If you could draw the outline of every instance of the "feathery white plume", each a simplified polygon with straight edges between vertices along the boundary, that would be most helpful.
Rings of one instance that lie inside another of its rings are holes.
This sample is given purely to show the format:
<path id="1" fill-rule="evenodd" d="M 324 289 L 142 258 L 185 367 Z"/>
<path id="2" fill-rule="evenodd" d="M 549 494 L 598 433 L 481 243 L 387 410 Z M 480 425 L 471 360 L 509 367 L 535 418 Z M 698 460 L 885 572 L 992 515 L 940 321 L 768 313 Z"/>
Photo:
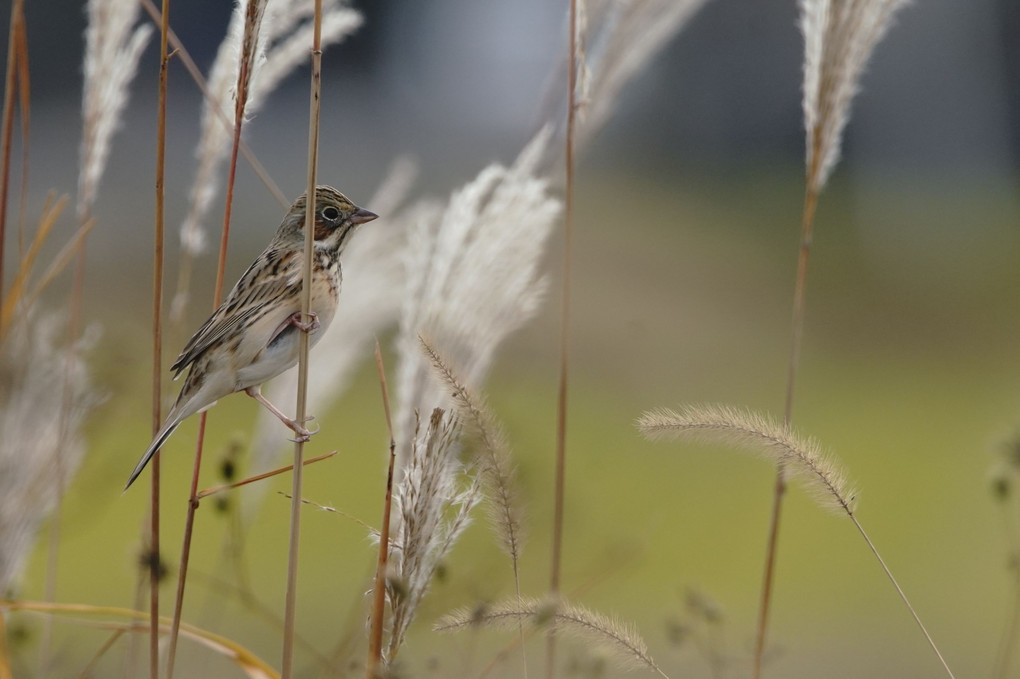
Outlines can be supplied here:
<path id="1" fill-rule="evenodd" d="M 578 3 L 576 66 L 578 70 L 576 98 L 580 113 L 575 140 L 575 150 L 583 147 L 608 120 L 625 85 L 650 62 L 708 0 L 586 0 Z M 557 121 L 556 137 L 564 135 L 563 94 L 567 88 L 560 80 L 553 83 L 548 98 L 547 119 Z M 567 54 L 565 50 L 557 74 L 566 74 Z M 551 148 L 558 154 L 561 146 L 554 142 Z"/>
<path id="2" fill-rule="evenodd" d="M 463 468 L 457 458 L 459 421 L 440 408 L 435 408 L 424 430 L 416 423 L 409 460 L 403 469 L 393 496 L 395 527 L 391 534 L 390 564 L 393 574 L 388 578 L 387 591 L 392 610 L 390 642 L 388 655 L 391 662 L 399 650 L 405 633 L 429 587 L 436 570 L 461 534 L 470 523 L 470 512 L 481 498 L 481 485 L 479 474 Z"/>
<path id="3" fill-rule="evenodd" d="M 60 322 L 54 317 L 30 318 L 15 325 L 0 347 L 0 453 L 0 597 L 16 581 L 31 550 L 39 526 L 55 506 L 58 488 L 55 478 L 58 469 L 65 483 L 72 478 L 85 451 L 80 428 L 88 411 L 98 400 L 91 388 L 82 354 L 92 339 L 81 340 L 73 352 L 60 349 L 57 334 Z M 68 393 L 67 403 L 61 386 L 66 382 Z"/>
<path id="4" fill-rule="evenodd" d="M 85 37 L 83 109 L 83 130 L 81 146 L 77 206 L 77 216 L 80 223 L 86 219 L 94 203 L 100 181 L 107 164 L 112 138 L 128 100 L 128 86 L 136 71 L 140 56 L 152 32 L 150 25 L 140 25 L 133 31 L 140 5 L 134 0 L 89 0 L 86 6 L 87 22 Z"/>
<path id="5" fill-rule="evenodd" d="M 805 42 L 803 106 L 806 132 L 806 160 L 808 189 L 815 193 L 821 191 L 839 158 L 843 131 L 849 119 L 849 110 L 865 65 L 877 43 L 889 27 L 894 14 L 907 0 L 798 0 L 801 12 L 800 25 Z"/>
<path id="6" fill-rule="evenodd" d="M 470 390 L 478 388 L 500 343 L 535 313 L 546 287 L 538 268 L 548 238 L 560 214 L 560 202 L 550 195 L 547 181 L 537 176 L 537 165 L 548 145 L 549 133 L 544 129 L 530 142 L 510 169 L 495 164 L 482 171 L 477 178 L 453 194 L 443 212 L 423 213 L 413 229 L 406 262 L 407 280 L 397 345 L 399 360 L 397 381 L 398 403 L 394 424 L 401 456 L 406 457 L 408 437 L 414 426 L 414 412 L 452 405 L 447 391 L 435 378 L 429 361 L 420 350 L 419 335 L 427 338 L 458 370 L 458 377 Z"/>

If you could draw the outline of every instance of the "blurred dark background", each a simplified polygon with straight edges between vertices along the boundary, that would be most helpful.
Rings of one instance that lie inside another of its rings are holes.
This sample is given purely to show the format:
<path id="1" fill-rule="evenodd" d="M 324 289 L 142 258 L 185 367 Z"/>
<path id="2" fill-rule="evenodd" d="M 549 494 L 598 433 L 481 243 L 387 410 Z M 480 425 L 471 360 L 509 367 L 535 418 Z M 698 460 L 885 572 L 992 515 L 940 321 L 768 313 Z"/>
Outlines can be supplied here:
<path id="1" fill-rule="evenodd" d="M 565 27 L 565 3 L 531 0 L 484 4 L 469 0 L 379 1 L 357 5 L 367 21 L 350 40 L 327 51 L 325 96 L 342 102 L 333 142 L 376 170 L 397 153 L 415 153 L 433 163 L 458 168 L 470 158 L 503 155 L 514 149 L 535 122 L 558 55 L 558 39 Z M 750 163 L 799 163 L 804 150 L 799 96 L 802 48 L 794 0 L 711 0 L 626 93 L 600 149 L 620 163 L 671 171 L 694 167 L 722 172 Z M 929 0 L 908 5 L 878 48 L 863 82 L 864 95 L 856 103 L 845 149 L 847 172 L 861 163 L 895 170 L 954 173 L 963 170 L 996 174 L 1017 168 L 1020 146 L 1020 7 L 1012 0 Z M 50 116 L 72 116 L 80 96 L 84 13 L 80 1 L 27 2 L 36 144 L 44 146 L 57 132 L 47 125 Z M 232 2 L 188 0 L 172 3 L 172 24 L 202 69 L 208 70 L 232 8 Z M 297 72 L 248 130 L 255 138 L 274 126 L 273 111 L 289 105 L 305 106 L 305 76 Z M 156 44 L 151 42 L 141 66 L 132 104 L 133 115 L 146 115 L 155 97 Z M 172 66 L 171 103 L 193 112 L 196 92 L 182 68 Z M 190 125 L 183 113 L 175 118 L 183 133 Z M 0 49 L 6 54 L 7 31 L 1 32 Z M 62 133 L 71 136 L 76 126 L 65 125 Z"/>

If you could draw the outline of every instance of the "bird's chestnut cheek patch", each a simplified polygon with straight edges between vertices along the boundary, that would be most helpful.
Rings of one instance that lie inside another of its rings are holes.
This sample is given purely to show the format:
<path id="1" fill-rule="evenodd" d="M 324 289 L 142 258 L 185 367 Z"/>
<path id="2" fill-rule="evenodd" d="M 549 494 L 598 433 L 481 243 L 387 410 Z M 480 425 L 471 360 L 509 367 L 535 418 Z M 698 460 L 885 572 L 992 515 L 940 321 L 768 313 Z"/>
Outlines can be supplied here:
<path id="1" fill-rule="evenodd" d="M 334 225 L 320 217 L 316 217 L 313 236 L 316 241 L 322 241 L 329 237 L 334 229 Z"/>

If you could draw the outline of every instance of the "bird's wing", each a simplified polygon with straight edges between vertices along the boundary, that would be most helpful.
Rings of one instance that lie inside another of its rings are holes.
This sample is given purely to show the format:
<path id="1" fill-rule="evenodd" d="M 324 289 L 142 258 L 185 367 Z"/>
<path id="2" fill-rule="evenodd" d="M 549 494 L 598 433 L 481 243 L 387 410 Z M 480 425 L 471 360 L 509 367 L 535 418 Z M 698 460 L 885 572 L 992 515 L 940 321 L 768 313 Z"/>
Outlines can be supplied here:
<path id="1" fill-rule="evenodd" d="M 279 297 L 288 286 L 300 283 L 300 259 L 295 252 L 271 248 L 261 254 L 242 276 L 220 306 L 206 321 L 188 342 L 171 367 L 175 378 L 212 346 L 236 329 L 245 325 Z"/>

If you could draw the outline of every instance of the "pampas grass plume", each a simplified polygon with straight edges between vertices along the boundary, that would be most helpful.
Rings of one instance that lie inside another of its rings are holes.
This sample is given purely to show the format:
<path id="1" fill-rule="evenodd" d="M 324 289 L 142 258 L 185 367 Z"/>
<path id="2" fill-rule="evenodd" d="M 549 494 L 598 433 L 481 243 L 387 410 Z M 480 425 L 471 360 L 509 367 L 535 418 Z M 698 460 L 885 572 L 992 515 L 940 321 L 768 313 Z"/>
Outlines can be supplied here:
<path id="1" fill-rule="evenodd" d="M 88 21 L 85 38 L 83 112 L 83 134 L 81 143 L 77 211 L 79 222 L 85 222 L 94 203 L 100 180 L 105 170 L 110 150 L 112 138 L 128 100 L 128 86 L 135 74 L 141 53 L 153 31 L 149 25 L 142 25 L 133 30 L 140 4 L 134 0 L 89 0 L 86 7 Z"/>
<path id="2" fill-rule="evenodd" d="M 809 190 L 816 193 L 822 189 L 839 158 L 843 131 L 849 119 L 851 102 L 858 89 L 861 74 L 877 43 L 888 29 L 895 12 L 905 5 L 907 0 L 800 0 L 800 26 L 805 41 L 803 106 L 807 139 L 806 144 L 807 181 Z"/>

